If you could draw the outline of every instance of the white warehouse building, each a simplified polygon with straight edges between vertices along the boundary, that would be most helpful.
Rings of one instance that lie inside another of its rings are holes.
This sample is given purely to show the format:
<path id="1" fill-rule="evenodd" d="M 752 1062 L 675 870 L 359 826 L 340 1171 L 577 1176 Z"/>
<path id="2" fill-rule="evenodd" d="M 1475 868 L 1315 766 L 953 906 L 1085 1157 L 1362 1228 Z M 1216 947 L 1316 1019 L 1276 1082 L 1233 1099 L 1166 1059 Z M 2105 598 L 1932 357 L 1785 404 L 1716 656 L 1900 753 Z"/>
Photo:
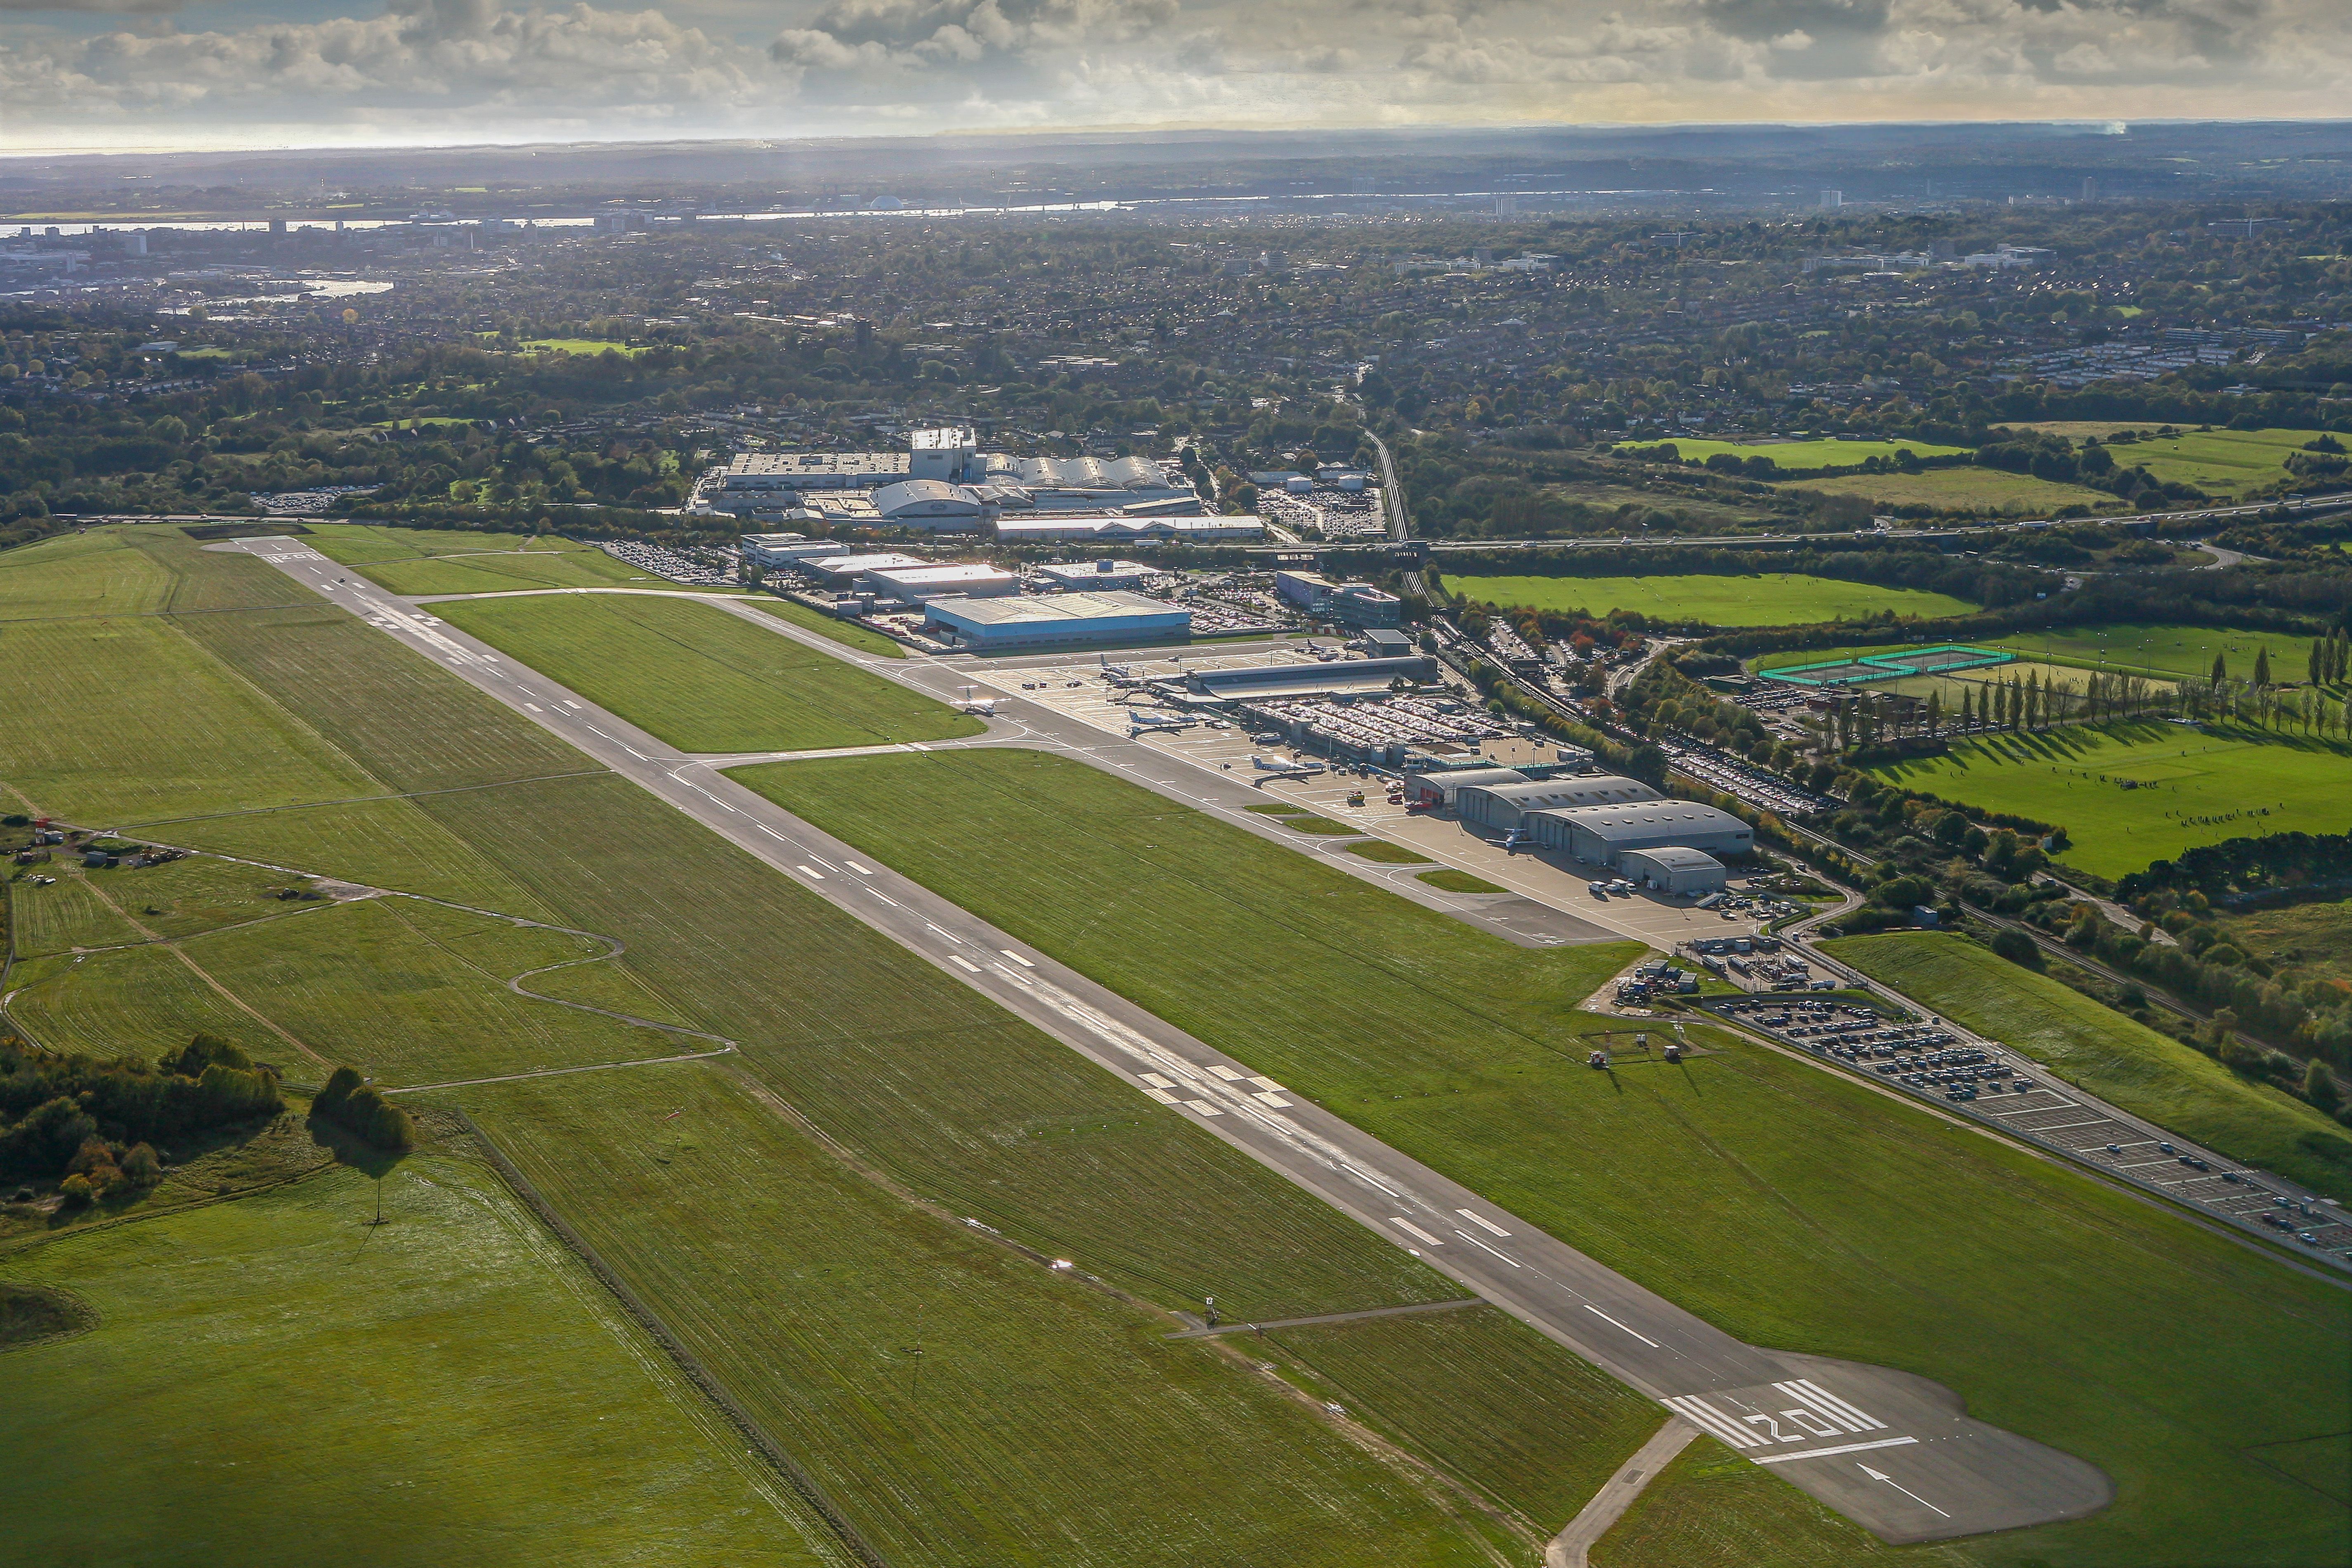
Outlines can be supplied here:
<path id="1" fill-rule="evenodd" d="M 1565 850 L 1577 861 L 1616 868 L 1625 852 L 1669 847 L 1695 848 L 1716 857 L 1746 857 L 1753 848 L 1753 830 L 1748 824 L 1717 808 L 1686 801 L 1664 798 L 1627 805 L 1609 805 L 1528 811 L 1523 822 L 1539 846 Z"/>
<path id="2" fill-rule="evenodd" d="M 1501 830 L 1523 827 L 1529 813 L 1655 801 L 1661 798 L 1660 791 L 1629 777 L 1601 774 L 1571 776 L 1528 782 L 1475 783 L 1460 788 L 1452 801 L 1461 820 Z"/>
<path id="3" fill-rule="evenodd" d="M 1727 872 L 1719 861 L 1699 850 L 1678 845 L 1650 849 L 1629 849 L 1621 853 L 1616 868 L 1626 878 L 1653 889 L 1676 895 L 1700 894 L 1719 891 L 1727 887 Z"/>

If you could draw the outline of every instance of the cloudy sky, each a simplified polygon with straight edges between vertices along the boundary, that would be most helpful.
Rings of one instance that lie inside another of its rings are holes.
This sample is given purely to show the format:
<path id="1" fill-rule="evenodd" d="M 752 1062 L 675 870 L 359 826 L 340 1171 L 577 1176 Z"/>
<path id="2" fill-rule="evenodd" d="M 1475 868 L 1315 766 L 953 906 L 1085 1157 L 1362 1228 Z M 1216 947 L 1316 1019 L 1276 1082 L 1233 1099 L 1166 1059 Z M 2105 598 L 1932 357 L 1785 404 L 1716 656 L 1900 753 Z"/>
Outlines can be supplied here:
<path id="1" fill-rule="evenodd" d="M 1176 125 L 1291 127 L 1414 123 L 2337 117 L 2352 111 L 2352 0 L 658 0 L 647 6 L 524 0 L 0 0 L 0 150 L 851 134 L 990 128 Z"/>

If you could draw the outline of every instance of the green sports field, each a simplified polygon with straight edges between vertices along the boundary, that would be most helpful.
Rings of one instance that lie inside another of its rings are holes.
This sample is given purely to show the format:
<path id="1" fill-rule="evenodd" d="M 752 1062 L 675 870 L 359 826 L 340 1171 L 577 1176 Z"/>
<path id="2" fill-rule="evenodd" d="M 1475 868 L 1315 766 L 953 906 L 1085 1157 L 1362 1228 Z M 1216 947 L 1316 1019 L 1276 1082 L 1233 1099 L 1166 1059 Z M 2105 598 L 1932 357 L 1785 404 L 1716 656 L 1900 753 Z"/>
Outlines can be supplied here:
<path id="1" fill-rule="evenodd" d="M 1954 1386 L 1987 1418 L 2092 1459 L 2117 1479 L 2119 1502 L 2094 1520 L 1971 1544 L 1978 1561 L 2139 1567 L 2161 1541 L 2168 1560 L 2244 1567 L 2307 1564 L 2352 1545 L 2341 1509 L 2280 1477 L 2255 1493 L 2237 1456 L 2249 1444 L 2294 1439 L 2347 1426 L 2339 1343 L 2313 1338 L 2308 1315 L 2347 1322 L 2343 1294 L 2034 1156 L 1890 1100 L 1865 1085 L 1703 1031 L 1711 1054 L 1675 1070 L 1625 1070 L 1611 1079 L 1580 1066 L 1587 1035 L 1623 1025 L 1576 1013 L 1585 996 L 1633 951 L 1519 949 L 1067 759 L 1006 751 L 829 760 L 738 771 L 754 787 L 788 788 L 796 812 L 1746 1341 L 1898 1366 Z M 915 795 L 929 803 L 927 833 L 900 832 L 892 804 Z M 2317 1343 L 2333 1345 L 2324 1376 L 2308 1360 Z"/>
<path id="2" fill-rule="evenodd" d="M 1675 447 L 1683 461 L 1702 462 L 1713 456 L 1727 453 L 1745 458 L 1766 456 L 1781 468 L 1797 469 L 1858 465 L 1874 456 L 1891 460 L 1906 449 L 1921 458 L 1963 455 L 1969 449 L 1907 439 L 1894 441 L 1827 438 L 1807 440 L 1738 442 L 1676 437 L 1662 442 L 1633 441 L 1619 444 L 1618 451 L 1664 445 Z"/>
<path id="3" fill-rule="evenodd" d="M 1616 609 L 1633 610 L 1665 621 L 1696 620 L 1721 626 L 1801 625 L 1873 616 L 1887 610 L 1903 616 L 1939 617 L 1969 614 L 1977 607 L 1952 596 L 1920 590 L 1885 587 L 1796 574 L 1740 576 L 1698 574 L 1622 577 L 1447 575 L 1443 580 L 1448 589 L 1494 605 L 1553 610 L 1583 610 L 1598 617 Z"/>
<path id="4" fill-rule="evenodd" d="M 2330 1117 L 2274 1089 L 2244 1079 L 2195 1049 L 2126 1017 L 2045 975 L 2033 973 L 1958 935 L 1901 933 L 1842 939 L 1825 944 L 1825 951 L 1979 1033 L 2000 1040 L 2051 1066 L 2058 1075 L 2111 1103 L 2249 1163 L 2278 1173 L 2328 1195 L 2352 1199 L 2352 1137 Z"/>
<path id="5" fill-rule="evenodd" d="M 1946 511 L 2038 518 L 2048 517 L 2067 507 L 2077 506 L 2093 512 L 2128 510 L 2128 505 L 2109 493 L 2077 485 L 2053 482 L 1997 469 L 1969 465 L 1906 474 L 1846 475 L 1780 482 L 1780 489 L 1818 494 L 1860 496 L 1878 506 L 1928 507 Z"/>
<path id="6" fill-rule="evenodd" d="M 1960 741 L 1945 755 L 1888 764 L 1870 771 L 1882 779 L 1980 808 L 2013 813 L 2066 827 L 2072 845 L 2059 858 L 2099 876 L 2116 878 L 2198 844 L 2282 832 L 2343 833 L 2352 817 L 2346 787 L 2352 779 L 2352 746 L 2252 726 L 2189 725 L 2144 721 Z"/>
<path id="7" fill-rule="evenodd" d="M 80 1337 L 15 1348 L 0 1358 L 7 1407 L 0 1489 L 9 1561 L 21 1563 L 443 1564 L 483 1558 L 555 1564 L 643 1563 L 814 1568 L 835 1560 L 812 1547 L 800 1507 L 625 1316 L 475 1161 L 425 1155 L 404 1160 L 383 1183 L 388 1226 L 371 1230 L 375 1184 L 342 1166 L 259 1194 L 0 1253 L 0 1279 L 65 1289 L 97 1313 L 97 1327 Z"/>
<path id="8" fill-rule="evenodd" d="M 2079 442 L 2092 437 L 2105 438 L 2125 428 L 2149 433 L 2148 438 L 2108 447 L 2119 468 L 2145 466 L 2158 480 L 2187 483 L 2220 499 L 2232 500 L 2286 477 L 2284 458 L 2321 435 L 2319 431 L 2273 428 L 2252 431 L 2224 430 L 2188 431 L 2170 437 L 2153 436 L 2161 422 L 2046 422 L 2027 427 L 2052 431 Z"/>
<path id="9" fill-rule="evenodd" d="M 781 635 L 766 632 L 715 606 L 667 596 L 550 595 L 455 602 L 436 606 L 447 621 L 671 744 L 692 753 L 791 751 L 938 740 L 982 733 L 985 723 Z"/>
<path id="10" fill-rule="evenodd" d="M 2013 649 L 2023 656 L 2074 667 L 2138 674 L 2154 679 L 2208 678 L 2216 656 L 2221 657 L 2231 679 L 2250 679 L 2258 654 L 2267 650 L 2273 679 L 2284 683 L 2307 680 L 2311 637 L 2273 632 L 2173 625 L 2115 624 L 2096 626 L 2056 628 L 2007 637 L 1988 645 Z"/>

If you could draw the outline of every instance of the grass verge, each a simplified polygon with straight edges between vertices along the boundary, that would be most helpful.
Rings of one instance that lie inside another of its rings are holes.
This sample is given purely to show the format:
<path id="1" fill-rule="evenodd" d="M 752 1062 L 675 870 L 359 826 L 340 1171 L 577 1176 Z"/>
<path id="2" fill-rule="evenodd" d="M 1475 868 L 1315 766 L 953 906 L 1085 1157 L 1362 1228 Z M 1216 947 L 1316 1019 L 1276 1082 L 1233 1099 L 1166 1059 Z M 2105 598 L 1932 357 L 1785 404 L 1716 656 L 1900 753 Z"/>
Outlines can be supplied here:
<path id="1" fill-rule="evenodd" d="M 1698 621 L 1720 626 L 1803 625 L 1866 617 L 1888 611 L 1901 616 L 1937 617 L 1969 614 L 1976 607 L 1951 596 L 1922 590 L 1887 587 L 1796 574 L 1744 576 L 1696 574 L 1617 577 L 1447 575 L 1446 587 L 1495 605 L 1605 614 L 1616 609 L 1633 610 L 1666 622 Z"/>

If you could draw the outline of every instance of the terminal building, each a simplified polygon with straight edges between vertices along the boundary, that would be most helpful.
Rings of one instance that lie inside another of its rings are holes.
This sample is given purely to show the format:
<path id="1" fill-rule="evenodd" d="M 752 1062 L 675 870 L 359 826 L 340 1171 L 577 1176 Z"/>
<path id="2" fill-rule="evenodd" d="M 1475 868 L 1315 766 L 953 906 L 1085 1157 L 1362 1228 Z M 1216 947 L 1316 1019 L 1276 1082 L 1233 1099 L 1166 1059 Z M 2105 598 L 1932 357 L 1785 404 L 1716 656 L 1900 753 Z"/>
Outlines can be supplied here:
<path id="1" fill-rule="evenodd" d="M 1285 571 L 1276 573 L 1276 591 L 1283 600 L 1315 616 L 1357 628 L 1396 627 L 1402 619 L 1402 600 L 1363 583 L 1337 583 L 1314 573 Z"/>
<path id="2" fill-rule="evenodd" d="M 925 605 L 925 635 L 951 647 L 975 653 L 1185 639 L 1190 634 L 1191 614 L 1181 607 L 1129 592 L 1108 591 L 990 598 L 955 596 L 930 599 Z"/>
<path id="3" fill-rule="evenodd" d="M 1603 805 L 1528 811 L 1522 822 L 1538 846 L 1563 850 L 1578 862 L 1620 869 L 1622 858 L 1630 851 L 1679 847 L 1697 850 L 1711 856 L 1742 858 L 1752 852 L 1752 827 L 1718 808 L 1682 800 L 1663 798 L 1630 805 Z"/>
<path id="4" fill-rule="evenodd" d="M 1645 784 L 1627 777 L 1604 774 L 1561 777 L 1548 780 L 1456 785 L 1451 803 L 1462 821 L 1504 831 L 1528 826 L 1528 814 L 1660 800 L 1662 793 Z"/>

